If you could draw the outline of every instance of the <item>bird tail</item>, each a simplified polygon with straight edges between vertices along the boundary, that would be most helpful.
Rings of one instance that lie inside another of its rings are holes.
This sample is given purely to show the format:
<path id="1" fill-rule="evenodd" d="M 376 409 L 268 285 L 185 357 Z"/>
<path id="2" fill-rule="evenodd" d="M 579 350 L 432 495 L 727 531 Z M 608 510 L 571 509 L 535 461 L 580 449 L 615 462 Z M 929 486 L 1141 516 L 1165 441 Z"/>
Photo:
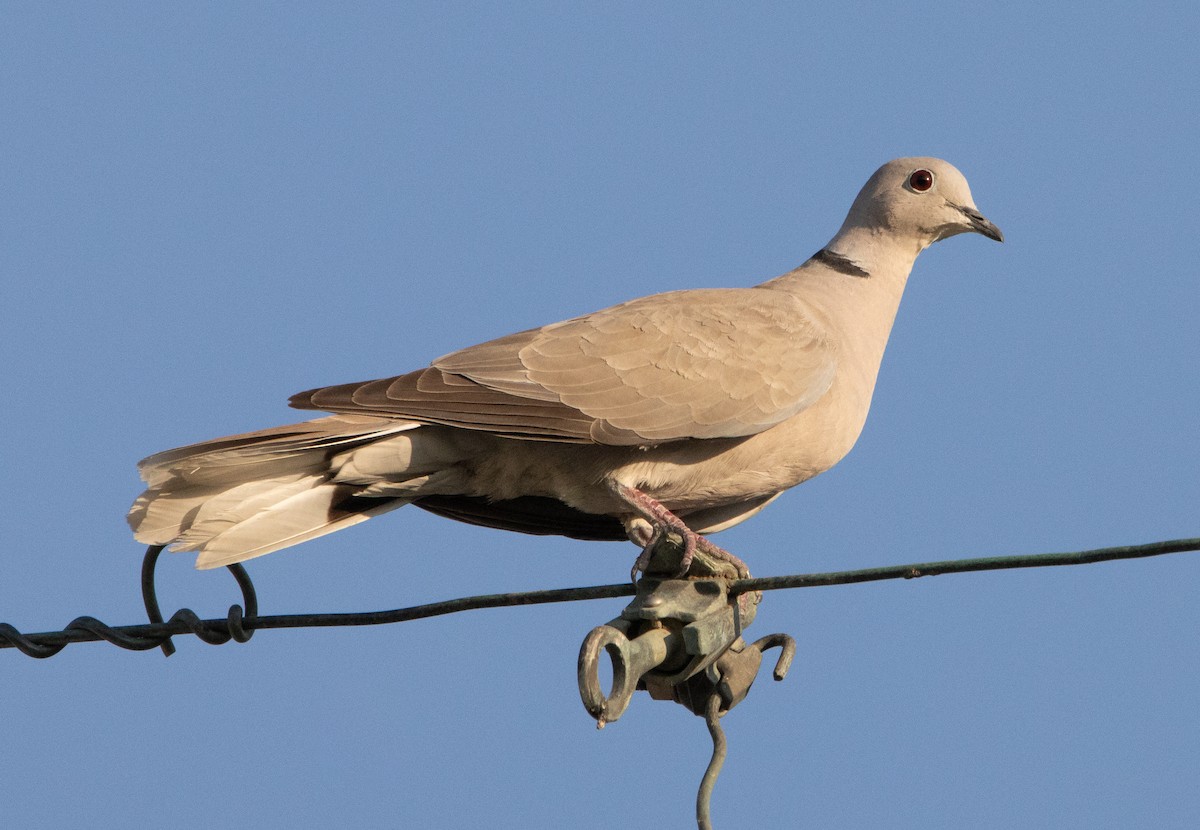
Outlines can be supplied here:
<path id="1" fill-rule="evenodd" d="M 203 442 L 150 456 L 139 463 L 139 471 L 148 486 L 131 507 L 127 519 L 139 543 L 169 545 L 173 551 L 198 551 L 197 568 L 212 568 L 250 559 L 330 533 L 406 504 L 442 463 L 428 450 L 421 452 L 413 438 L 420 432 L 418 423 L 379 417 L 336 415 L 316 420 Z M 386 479 L 371 472 L 372 461 L 386 463 Z"/>

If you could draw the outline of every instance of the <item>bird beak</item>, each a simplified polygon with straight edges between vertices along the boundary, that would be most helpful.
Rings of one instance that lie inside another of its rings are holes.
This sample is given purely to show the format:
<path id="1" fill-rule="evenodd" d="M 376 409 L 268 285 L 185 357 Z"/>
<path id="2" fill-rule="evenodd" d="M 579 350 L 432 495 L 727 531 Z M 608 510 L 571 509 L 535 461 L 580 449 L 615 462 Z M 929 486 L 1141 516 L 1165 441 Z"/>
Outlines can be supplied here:
<path id="1" fill-rule="evenodd" d="M 954 205 L 967 220 L 968 228 L 971 232 L 976 232 L 998 242 L 1004 242 L 1003 233 L 996 225 L 987 219 L 976 208 Z"/>

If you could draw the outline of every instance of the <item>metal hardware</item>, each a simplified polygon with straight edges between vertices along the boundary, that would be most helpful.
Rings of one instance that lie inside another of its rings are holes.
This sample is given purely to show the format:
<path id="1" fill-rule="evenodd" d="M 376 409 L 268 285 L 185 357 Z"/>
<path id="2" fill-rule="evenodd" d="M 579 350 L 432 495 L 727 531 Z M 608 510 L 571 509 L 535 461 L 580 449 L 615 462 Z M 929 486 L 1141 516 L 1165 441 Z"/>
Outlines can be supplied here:
<path id="1" fill-rule="evenodd" d="M 740 635 L 755 617 L 762 593 L 729 594 L 730 581 L 722 578 L 662 578 L 648 574 L 636 583 L 636 595 L 618 617 L 592 630 L 582 643 L 577 666 L 579 692 L 585 708 L 600 728 L 619 719 L 631 703 L 635 690 L 645 690 L 655 700 L 673 700 L 706 720 L 715 748 L 697 795 L 697 822 L 701 830 L 711 827 L 708 803 L 727 751 L 725 737 L 718 720 L 746 697 L 761 665 L 763 651 L 777 646 L 782 650 L 774 670 L 775 680 L 783 680 L 794 657 L 795 643 L 787 634 L 774 634 L 747 645 Z M 679 547 L 669 540 L 647 557 L 656 573 L 673 573 L 679 559 L 671 560 Z M 612 667 L 612 687 L 606 695 L 600 680 L 602 655 L 607 655 Z"/>

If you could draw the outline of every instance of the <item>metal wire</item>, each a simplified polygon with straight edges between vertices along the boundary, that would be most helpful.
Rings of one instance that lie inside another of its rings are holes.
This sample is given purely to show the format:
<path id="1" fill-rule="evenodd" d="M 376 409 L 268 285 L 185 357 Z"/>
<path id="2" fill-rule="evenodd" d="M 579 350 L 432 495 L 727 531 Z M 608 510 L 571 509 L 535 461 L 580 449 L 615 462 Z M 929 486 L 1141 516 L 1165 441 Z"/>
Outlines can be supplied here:
<path id="1" fill-rule="evenodd" d="M 257 600 L 255 588 L 248 574 L 241 565 L 235 563 L 225 567 L 234 575 L 243 594 L 245 609 L 235 604 L 230 607 L 226 620 L 228 635 L 222 632 L 220 636 L 197 630 L 192 631 L 209 644 L 222 644 L 232 638 L 241 643 L 248 642 L 254 630 L 247 631 L 243 625 L 244 615 L 257 616 Z M 156 594 L 155 573 L 157 562 L 165 546 L 153 545 L 148 548 L 143 561 L 141 584 L 144 605 L 151 624 L 162 624 L 163 620 Z M 176 651 L 175 647 L 168 634 L 159 645 L 164 655 L 169 657 Z M 194 614 L 188 609 L 181 609 L 172 619 L 184 612 L 194 618 Z"/>
<path id="2" fill-rule="evenodd" d="M 961 560 L 952 560 L 826 573 L 806 574 L 739 580 L 732 583 L 729 590 L 733 594 L 756 590 L 768 590 L 848 584 L 899 578 L 909 579 L 953 573 L 1088 564 L 1125 559 L 1143 558 L 1167 554 L 1200 550 L 1200 538 L 1186 538 L 1137 545 L 1110 547 L 1075 552 L 1012 556 L 987 557 Z"/>
<path id="3" fill-rule="evenodd" d="M 243 594 L 244 606 L 233 605 L 224 619 L 200 619 L 192 610 L 183 607 L 164 622 L 154 593 L 153 562 L 143 564 L 143 592 L 150 623 L 112 627 L 91 616 L 78 617 L 61 630 L 24 634 L 8 623 L 0 623 L 0 648 L 15 648 L 32 658 L 52 657 L 70 643 L 104 641 L 130 650 L 172 649 L 170 638 L 179 634 L 194 634 L 209 644 L 247 641 L 255 630 L 270 629 L 374 625 L 397 623 L 477 609 L 633 596 L 635 588 L 627 583 L 585 587 L 473 596 L 386 611 L 258 616 L 254 586 L 241 566 L 230 566 Z M 1200 537 L 1107 548 L 1076 552 L 954 560 L 818 574 L 806 574 L 738 580 L 731 584 L 730 594 L 759 590 L 813 587 L 977 571 L 1082 564 L 1200 550 Z M 161 548 L 149 548 L 145 559 L 156 561 Z"/>
<path id="4" fill-rule="evenodd" d="M 719 693 L 714 692 L 707 701 L 705 708 L 705 720 L 713 742 L 713 752 L 697 793 L 696 812 L 698 830 L 712 830 L 710 810 L 711 795 L 727 754 L 727 740 L 720 723 L 721 698 Z"/>

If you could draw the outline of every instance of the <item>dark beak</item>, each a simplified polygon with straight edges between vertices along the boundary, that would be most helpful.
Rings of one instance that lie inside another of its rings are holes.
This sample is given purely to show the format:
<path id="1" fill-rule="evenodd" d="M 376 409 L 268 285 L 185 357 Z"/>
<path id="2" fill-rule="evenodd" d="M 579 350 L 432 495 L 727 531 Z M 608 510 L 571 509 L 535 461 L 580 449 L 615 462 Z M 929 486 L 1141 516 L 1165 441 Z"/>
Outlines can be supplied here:
<path id="1" fill-rule="evenodd" d="M 976 232 L 998 242 L 1004 242 L 1002 231 L 978 211 L 973 208 L 961 206 L 955 206 L 966 218 L 971 231 Z"/>

